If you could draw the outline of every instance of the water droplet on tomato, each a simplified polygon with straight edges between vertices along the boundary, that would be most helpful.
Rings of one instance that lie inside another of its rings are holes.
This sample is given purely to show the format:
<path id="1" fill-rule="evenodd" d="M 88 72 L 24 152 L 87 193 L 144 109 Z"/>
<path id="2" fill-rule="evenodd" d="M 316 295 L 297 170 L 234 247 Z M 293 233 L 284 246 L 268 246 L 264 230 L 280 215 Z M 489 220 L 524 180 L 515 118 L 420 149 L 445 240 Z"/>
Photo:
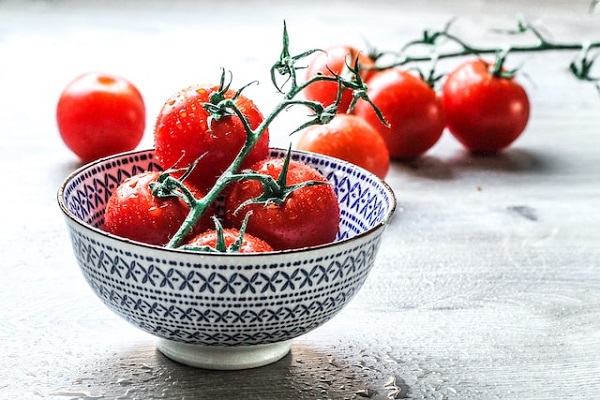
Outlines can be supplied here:
<path id="1" fill-rule="evenodd" d="M 240 182 L 240 188 L 244 191 L 249 190 L 252 186 L 252 182 L 248 180 L 245 180 Z"/>
<path id="2" fill-rule="evenodd" d="M 185 109 L 181 109 L 180 111 L 179 109 L 179 114 L 182 118 L 186 118 L 187 114 L 187 111 Z"/>

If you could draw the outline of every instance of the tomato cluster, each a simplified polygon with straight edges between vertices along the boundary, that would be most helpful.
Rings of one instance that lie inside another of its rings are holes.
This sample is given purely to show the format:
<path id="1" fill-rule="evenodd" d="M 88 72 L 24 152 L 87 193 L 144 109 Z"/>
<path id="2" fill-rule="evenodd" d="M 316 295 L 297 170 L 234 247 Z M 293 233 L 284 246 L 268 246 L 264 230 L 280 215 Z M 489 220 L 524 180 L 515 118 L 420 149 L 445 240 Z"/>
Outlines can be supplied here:
<path id="1" fill-rule="evenodd" d="M 372 103 L 359 99 L 351 113 L 360 118 L 377 131 L 385 143 L 387 151 L 382 150 L 370 133 L 370 127 L 363 125 L 359 126 L 352 118 L 334 119 L 331 126 L 312 127 L 301 134 L 297 144 L 298 148 L 317 152 L 344 159 L 359 165 L 380 176 L 384 176 L 390 159 L 411 159 L 419 157 L 435 145 L 446 128 L 468 151 L 483 153 L 496 153 L 507 147 L 517 139 L 524 130 L 528 121 L 530 105 L 527 94 L 521 85 L 512 77 L 500 76 L 492 72 L 492 65 L 479 59 L 468 60 L 446 76 L 441 91 L 437 91 L 418 74 L 396 67 L 381 70 L 373 69 L 375 61 L 367 58 L 355 48 L 346 45 L 333 47 L 313 58 L 307 70 L 307 78 L 317 75 L 344 74 L 344 69 L 356 60 L 364 71 L 361 75 L 368 87 L 367 94 Z M 304 93 L 308 99 L 323 102 L 324 107 L 332 104 L 336 96 L 337 86 L 330 84 L 316 87 Z M 374 111 L 373 104 L 378 108 L 386 123 Z M 344 113 L 348 111 L 345 103 L 337 112 Z M 344 91 L 343 96 L 352 96 Z"/>
<path id="2" fill-rule="evenodd" d="M 254 129 L 265 120 L 256 105 L 244 95 L 221 85 L 195 85 L 182 90 L 167 100 L 158 115 L 154 129 L 155 155 L 158 162 L 166 172 L 144 172 L 126 179 L 111 196 L 106 206 L 104 229 L 108 232 L 129 239 L 161 246 L 169 245 L 188 217 L 193 214 L 199 202 L 204 201 L 225 175 L 229 179 L 213 202 L 186 234 L 182 244 L 186 249 L 246 252 L 257 252 L 292 249 L 328 243 L 336 239 L 340 221 L 340 210 L 336 193 L 325 177 L 312 167 L 290 158 L 269 158 L 269 134 L 267 129 L 257 136 L 250 136 L 246 126 Z M 248 148 L 248 154 L 232 174 L 225 174 L 241 152 Z M 239 113 L 218 107 L 225 101 L 231 101 Z M 255 140 L 250 147 L 247 143 L 249 136 Z M 218 208 L 216 201 L 223 202 Z"/>
<path id="3" fill-rule="evenodd" d="M 336 240 L 340 221 L 340 207 L 334 190 L 316 169 L 289 158 L 269 158 L 269 133 L 263 115 L 251 99 L 225 85 L 223 74 L 220 85 L 195 85 L 183 89 L 167 100 L 158 114 L 154 128 L 155 157 L 165 172 L 144 172 L 126 179 L 111 196 L 106 206 L 104 230 L 119 236 L 153 245 L 220 251 L 261 251 L 284 250 L 324 244 Z M 337 114 L 329 123 L 306 127 L 296 142 L 296 148 L 340 158 L 362 167 L 384 180 L 392 159 L 409 159 L 419 157 L 435 145 L 446 129 L 471 152 L 495 153 L 509 146 L 524 130 L 529 118 L 528 94 L 515 79 L 495 72 L 497 68 L 479 59 L 467 61 L 447 75 L 439 94 L 420 76 L 398 67 L 378 69 L 375 61 L 351 46 L 338 46 L 315 54 L 308 67 L 303 93 L 315 111 L 335 105 Z M 132 149 L 139 143 L 145 124 L 144 103 L 137 88 L 122 78 L 104 74 L 85 74 L 73 81 L 61 95 L 57 109 L 59 130 L 66 144 L 84 161 Z"/>

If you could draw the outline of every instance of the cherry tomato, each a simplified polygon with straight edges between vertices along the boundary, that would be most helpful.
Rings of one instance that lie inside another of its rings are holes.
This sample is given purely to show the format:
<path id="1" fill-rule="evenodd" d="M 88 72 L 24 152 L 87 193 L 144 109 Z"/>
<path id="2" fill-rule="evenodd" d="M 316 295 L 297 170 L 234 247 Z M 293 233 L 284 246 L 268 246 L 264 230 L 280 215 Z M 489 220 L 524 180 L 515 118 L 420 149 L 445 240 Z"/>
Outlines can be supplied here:
<path id="1" fill-rule="evenodd" d="M 238 253 L 247 253 L 268 252 L 273 251 L 273 248 L 263 240 L 260 239 L 245 232 Z M 213 229 L 199 234 L 187 243 L 187 247 L 191 246 L 200 248 L 207 247 L 218 250 L 218 235 L 217 230 Z M 240 230 L 232 228 L 222 230 L 224 246 L 228 248 L 238 240 L 240 235 Z"/>
<path id="2" fill-rule="evenodd" d="M 206 189 L 212 186 L 225 169 L 230 165 L 244 144 L 247 134 L 243 124 L 236 115 L 226 115 L 216 120 L 202 105 L 211 101 L 211 96 L 219 91 L 219 87 L 210 85 L 195 85 L 182 90 L 166 101 L 159 113 L 155 126 L 154 137 L 156 158 L 163 168 L 170 169 L 174 167 L 185 168 L 191 165 L 194 161 L 200 160 L 187 180 L 199 188 Z M 236 105 L 247 119 L 253 130 L 264 120 L 262 114 L 253 102 L 241 93 L 235 100 Z M 269 132 L 265 131 L 241 167 L 246 167 L 268 156 L 269 146 Z M 233 98 L 236 92 L 230 89 L 223 94 L 224 98 Z"/>
<path id="3" fill-rule="evenodd" d="M 75 153 L 85 163 L 106 156 L 134 149 L 141 141 L 145 128 L 146 118 L 144 101 L 138 89 L 130 82 L 123 78 L 114 75 L 92 72 L 81 75 L 67 85 L 60 96 L 57 107 L 56 114 L 59 133 L 67 147 Z"/>
<path id="4" fill-rule="evenodd" d="M 291 160 L 286 180 L 288 186 L 308 181 L 317 181 L 325 183 L 305 187 L 295 190 L 279 205 L 274 202 L 263 204 L 249 204 L 239 207 L 248 200 L 257 198 L 265 192 L 262 186 L 257 180 L 246 180 L 235 182 L 225 198 L 225 224 L 229 226 L 240 227 L 247 212 L 252 212 L 248 219 L 247 232 L 266 241 L 276 250 L 292 249 L 323 244 L 334 241 L 339 230 L 340 216 L 339 202 L 334 190 L 325 177 L 313 168 L 298 161 Z M 250 168 L 261 174 L 269 175 L 275 179 L 279 178 L 285 159 L 276 158 L 261 161 Z"/>
<path id="5" fill-rule="evenodd" d="M 377 73 L 367 81 L 368 88 L 367 93 L 372 102 L 377 106 L 390 126 L 384 125 L 378 118 L 371 105 L 364 101 L 359 101 L 355 109 L 355 114 L 369 122 L 382 136 L 387 145 L 391 159 L 409 159 L 419 157 L 433 146 L 440 138 L 445 127 L 444 116 L 440 100 L 433 89 L 422 79 L 406 71 L 395 68 Z"/>
<path id="6" fill-rule="evenodd" d="M 354 115 L 340 114 L 327 124 L 323 125 L 314 125 L 304 130 L 300 135 L 295 147 L 300 150 L 309 151 L 334 157 L 344 160 L 364 168 L 381 178 L 385 178 L 389 168 L 390 158 L 386 144 L 375 128 L 363 119 Z"/>
<path id="7" fill-rule="evenodd" d="M 373 71 L 368 68 L 374 65 L 374 61 L 367 55 L 352 46 L 342 45 L 327 48 L 325 52 L 317 52 L 310 62 L 306 71 L 306 78 L 308 79 L 318 74 L 327 76 L 342 75 L 347 68 L 346 64 L 353 66 L 358 55 L 361 79 L 366 80 Z M 327 81 L 319 81 L 308 86 L 303 92 L 305 97 L 310 100 L 317 101 L 325 106 L 329 106 L 335 102 L 337 96 L 338 86 L 337 82 Z M 344 89 L 342 96 L 337 112 L 342 113 L 347 112 L 352 99 L 352 91 L 349 89 Z"/>
<path id="8" fill-rule="evenodd" d="M 166 245 L 182 224 L 189 212 L 189 206 L 180 198 L 159 198 L 154 196 L 150 187 L 151 182 L 156 182 L 161 173 L 156 171 L 137 174 L 124 180 L 112 194 L 107 203 L 105 211 L 104 230 L 115 235 L 144 243 L 156 245 Z M 214 208 L 211 208 L 199 221 L 192 234 L 196 234 L 215 227 L 211 218 L 214 213 Z M 196 198 L 200 198 L 205 194 L 202 190 L 195 188 L 188 183 L 187 186 Z"/>
<path id="9" fill-rule="evenodd" d="M 530 105 L 527 93 L 521 85 L 513 78 L 505 78 L 493 76 L 490 71 L 490 65 L 478 59 L 464 63 L 448 75 L 442 89 L 442 96 L 448 128 L 452 135 L 470 151 L 484 153 L 495 153 L 507 147 L 521 135 L 527 125 L 530 113 Z"/>

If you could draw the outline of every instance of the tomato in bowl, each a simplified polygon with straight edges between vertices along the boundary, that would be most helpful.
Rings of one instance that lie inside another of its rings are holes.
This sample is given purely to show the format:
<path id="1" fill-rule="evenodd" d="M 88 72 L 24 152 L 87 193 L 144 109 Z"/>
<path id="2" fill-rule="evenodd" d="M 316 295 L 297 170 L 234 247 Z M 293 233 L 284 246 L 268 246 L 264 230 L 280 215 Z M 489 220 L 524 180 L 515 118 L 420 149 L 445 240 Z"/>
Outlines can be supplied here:
<path id="1" fill-rule="evenodd" d="M 111 194 L 125 177 L 144 171 L 160 170 L 153 149 L 118 154 L 90 163 L 77 170 L 65 179 L 58 192 L 58 204 L 64 215 L 76 260 L 91 289 L 109 309 L 135 326 L 157 338 L 157 347 L 166 356 L 184 364 L 209 369 L 244 369 L 268 364 L 282 358 L 289 352 L 291 340 L 320 326 L 337 314 L 354 297 L 365 281 L 375 262 L 382 235 L 394 213 L 396 204 L 394 193 L 384 181 L 364 169 L 341 160 L 308 152 L 293 151 L 291 157 L 312 166 L 321 172 L 335 189 L 340 205 L 340 222 L 336 239 L 330 243 L 296 249 L 249 254 L 198 252 L 162 247 L 119 237 L 103 230 L 104 209 Z M 281 157 L 287 151 L 280 149 L 270 149 L 270 156 Z"/>

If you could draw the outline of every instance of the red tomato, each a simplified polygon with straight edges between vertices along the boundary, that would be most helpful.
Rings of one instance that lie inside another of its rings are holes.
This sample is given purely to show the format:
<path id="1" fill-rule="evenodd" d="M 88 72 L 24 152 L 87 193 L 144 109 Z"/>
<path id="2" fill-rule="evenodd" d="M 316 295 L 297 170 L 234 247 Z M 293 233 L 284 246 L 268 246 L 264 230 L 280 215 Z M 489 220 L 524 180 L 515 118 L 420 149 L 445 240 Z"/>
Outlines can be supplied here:
<path id="1" fill-rule="evenodd" d="M 105 211 L 104 230 L 115 235 L 144 243 L 156 245 L 166 245 L 182 224 L 189 212 L 189 207 L 184 201 L 178 198 L 158 198 L 153 196 L 149 183 L 156 182 L 161 172 L 145 172 L 133 176 L 123 181 L 109 199 Z M 193 235 L 215 227 L 209 215 L 214 214 L 214 210 L 210 209 L 200 220 L 194 229 Z M 200 198 L 206 193 L 188 184 L 186 185 L 196 198 Z"/>
<path id="2" fill-rule="evenodd" d="M 240 227 L 247 212 L 252 211 L 245 231 L 266 241 L 276 250 L 292 249 L 329 243 L 335 240 L 339 228 L 340 218 L 340 210 L 338 200 L 334 190 L 330 184 L 319 184 L 297 189 L 290 194 L 280 206 L 271 201 L 266 204 L 248 204 L 240 208 L 242 204 L 248 200 L 261 196 L 264 192 L 262 185 L 255 180 L 242 180 L 234 183 L 225 199 L 225 223 L 229 226 Z M 303 163 L 291 160 L 287 176 L 287 186 L 309 181 L 327 182 L 326 178 L 313 168 Z M 254 165 L 251 169 L 261 174 L 269 175 L 275 179 L 279 177 L 285 159 L 276 158 L 262 161 Z"/>
<path id="3" fill-rule="evenodd" d="M 381 178 L 385 178 L 389 168 L 390 158 L 386 144 L 376 129 L 363 119 L 354 115 L 340 114 L 327 124 L 323 125 L 313 125 L 302 132 L 296 144 L 296 149 L 309 151 L 334 157 L 344 160 L 364 168 Z"/>
<path id="4" fill-rule="evenodd" d="M 528 96 L 522 86 L 513 78 L 494 77 L 490 72 L 490 65 L 478 59 L 464 63 L 447 76 L 442 92 L 443 105 L 445 110 L 448 129 L 469 151 L 484 153 L 495 153 L 508 146 L 521 135 L 525 128 L 529 119 L 530 107 Z"/>
<path id="5" fill-rule="evenodd" d="M 247 233 L 244 233 L 242 240 L 242 244 L 238 252 L 241 253 L 252 253 L 273 251 L 273 248 L 269 244 L 262 240 Z M 217 230 L 211 228 L 211 230 L 201 233 L 187 243 L 186 247 L 192 246 L 201 248 L 203 247 L 207 247 L 225 252 L 225 250 L 218 250 L 218 235 Z M 228 248 L 239 239 L 240 231 L 234 228 L 230 228 L 222 230 L 224 242 L 224 246 Z"/>
<path id="6" fill-rule="evenodd" d="M 351 46 L 340 45 L 328 48 L 325 52 L 317 52 L 310 62 L 306 72 L 306 78 L 308 79 L 318 74 L 327 76 L 342 75 L 346 69 L 346 63 L 353 67 L 357 56 L 362 69 L 360 73 L 362 79 L 365 81 L 372 72 L 368 68 L 374 65 L 374 61 L 368 56 Z M 317 101 L 325 106 L 329 106 L 335 102 L 337 96 L 338 86 L 337 82 L 327 81 L 319 81 L 308 86 L 303 92 L 305 97 L 310 100 Z M 346 88 L 342 95 L 341 101 L 338 107 L 338 113 L 346 113 L 352 99 L 352 90 Z"/>
<path id="7" fill-rule="evenodd" d="M 420 78 L 408 72 L 394 68 L 377 73 L 367 81 L 368 88 L 367 93 L 372 102 L 379 108 L 389 125 L 385 126 L 376 115 L 371 105 L 364 101 L 359 101 L 353 113 L 369 122 L 380 133 L 387 145 L 391 159 L 409 159 L 418 157 L 427 151 L 439 140 L 445 127 L 444 116 L 440 100 L 432 88 Z"/>
<path id="8" fill-rule="evenodd" d="M 218 86 L 204 85 L 196 85 L 183 90 L 166 101 L 158 116 L 155 127 L 154 137 L 157 161 L 167 170 L 174 167 L 183 168 L 190 166 L 193 162 L 202 157 L 187 181 L 200 188 L 207 189 L 211 187 L 222 173 L 232 162 L 244 144 L 247 134 L 241 121 L 237 116 L 229 115 L 218 119 L 212 118 L 202 105 L 209 102 L 212 95 L 220 90 Z M 254 130 L 263 120 L 263 116 L 253 102 L 241 94 L 234 102 L 248 120 Z M 269 132 L 265 131 L 245 161 L 244 168 L 268 156 L 269 146 Z M 223 96 L 230 99 L 237 93 L 230 89 Z"/>
<path id="9" fill-rule="evenodd" d="M 144 101 L 138 89 L 131 83 L 123 78 L 114 75 L 95 73 L 82 74 L 66 86 L 60 96 L 57 107 L 56 114 L 59 133 L 67 147 L 75 153 L 84 163 L 106 156 L 134 149 L 141 141 L 145 128 L 146 118 Z"/>

